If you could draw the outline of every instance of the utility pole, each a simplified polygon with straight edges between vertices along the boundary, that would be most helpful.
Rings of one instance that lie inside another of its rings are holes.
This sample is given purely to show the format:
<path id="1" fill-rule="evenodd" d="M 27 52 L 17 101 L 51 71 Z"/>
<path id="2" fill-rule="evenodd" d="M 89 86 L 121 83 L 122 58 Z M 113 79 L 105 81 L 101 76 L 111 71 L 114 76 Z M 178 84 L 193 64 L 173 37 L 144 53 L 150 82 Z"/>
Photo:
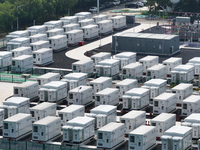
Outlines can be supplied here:
<path id="1" fill-rule="evenodd" d="M 23 5 L 19 5 L 18 7 L 17 5 L 17 31 L 19 28 L 19 24 L 18 13 L 18 9 Z"/>
<path id="2" fill-rule="evenodd" d="M 99 4 L 99 0 L 97 0 L 97 15 L 99 15 L 99 6 L 100 8 Z"/>

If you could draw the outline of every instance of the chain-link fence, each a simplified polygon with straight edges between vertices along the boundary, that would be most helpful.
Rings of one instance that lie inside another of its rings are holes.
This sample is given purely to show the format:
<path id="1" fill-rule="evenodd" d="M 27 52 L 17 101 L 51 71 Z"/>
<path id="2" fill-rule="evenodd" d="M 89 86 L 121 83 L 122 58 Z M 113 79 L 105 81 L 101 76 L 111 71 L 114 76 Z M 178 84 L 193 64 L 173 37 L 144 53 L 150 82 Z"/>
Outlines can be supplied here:
<path id="1" fill-rule="evenodd" d="M 2 38 L 1 40 L 0 38 L 0 48 L 4 47 L 5 45 L 6 47 L 6 38 Z"/>

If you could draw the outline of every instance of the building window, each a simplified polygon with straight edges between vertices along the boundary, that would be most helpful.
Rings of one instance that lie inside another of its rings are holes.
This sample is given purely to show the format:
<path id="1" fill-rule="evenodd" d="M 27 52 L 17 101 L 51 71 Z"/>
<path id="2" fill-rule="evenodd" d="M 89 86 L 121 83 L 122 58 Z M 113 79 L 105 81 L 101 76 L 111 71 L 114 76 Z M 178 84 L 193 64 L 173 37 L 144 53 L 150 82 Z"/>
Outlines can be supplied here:
<path id="1" fill-rule="evenodd" d="M 103 139 L 103 134 L 102 133 L 98 133 L 98 139 Z"/>
<path id="2" fill-rule="evenodd" d="M 97 101 L 100 101 L 100 96 L 96 96 Z"/>
<path id="3" fill-rule="evenodd" d="M 158 107 L 158 101 L 154 101 L 154 106 L 157 107 Z"/>
<path id="4" fill-rule="evenodd" d="M 18 89 L 14 89 L 14 94 L 18 94 Z"/>
<path id="5" fill-rule="evenodd" d="M 73 99 L 73 94 L 69 94 L 69 99 Z"/>
<path id="6" fill-rule="evenodd" d="M 183 104 L 183 109 L 187 109 L 187 104 Z"/>
<path id="7" fill-rule="evenodd" d="M 4 129 L 8 129 L 8 123 L 4 123 Z"/>
<path id="8" fill-rule="evenodd" d="M 38 127 L 37 126 L 33 126 L 33 132 L 38 132 Z"/>
<path id="9" fill-rule="evenodd" d="M 61 119 L 62 121 L 63 119 L 63 114 L 59 114 L 59 116 Z"/>
<path id="10" fill-rule="evenodd" d="M 134 136 L 130 136 L 130 142 L 135 142 L 135 137 Z"/>

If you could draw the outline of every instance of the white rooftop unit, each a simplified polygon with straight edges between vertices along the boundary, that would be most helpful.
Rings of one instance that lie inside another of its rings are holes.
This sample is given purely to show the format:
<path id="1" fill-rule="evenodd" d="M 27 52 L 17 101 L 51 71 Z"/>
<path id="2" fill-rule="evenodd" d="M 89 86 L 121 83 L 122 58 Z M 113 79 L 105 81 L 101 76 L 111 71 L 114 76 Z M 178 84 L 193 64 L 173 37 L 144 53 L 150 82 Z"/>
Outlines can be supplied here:
<path id="1" fill-rule="evenodd" d="M 119 60 L 120 62 L 120 69 L 129 64 L 132 63 L 136 62 L 136 53 L 132 52 L 122 52 L 120 53 L 115 55 L 113 58 Z"/>
<path id="2" fill-rule="evenodd" d="M 183 126 L 174 126 L 172 127 L 166 131 L 165 131 L 163 136 L 161 137 L 162 141 L 162 150 L 169 150 L 171 146 L 172 147 L 176 147 L 177 149 L 181 149 L 185 150 L 192 146 L 192 128 Z"/>
<path id="3" fill-rule="evenodd" d="M 48 39 L 47 34 L 36 34 L 34 35 L 29 37 L 30 39 L 30 43 L 33 43 L 39 41 L 48 41 Z"/>
<path id="4" fill-rule="evenodd" d="M 56 102 L 63 99 L 67 97 L 67 84 L 66 82 L 58 81 L 52 81 L 48 83 L 43 85 L 42 88 L 39 89 L 39 95 L 40 101 L 43 101 Z"/>
<path id="5" fill-rule="evenodd" d="M 0 105 L 0 109 L 3 109 L 4 111 L 4 119 L 7 118 L 8 118 L 18 113 L 18 107 L 16 106 L 2 105 Z"/>
<path id="6" fill-rule="evenodd" d="M 32 36 L 36 34 L 45 34 L 46 32 L 46 26 L 44 25 L 38 25 L 34 26 L 28 27 L 28 29 L 27 29 L 29 33 L 29 36 Z"/>
<path id="7" fill-rule="evenodd" d="M 70 73 L 66 75 L 65 75 L 61 81 L 67 82 L 68 86 L 68 90 L 71 90 L 79 86 L 83 85 L 87 85 L 87 74 L 85 73 Z"/>
<path id="8" fill-rule="evenodd" d="M 94 21 L 96 24 L 101 21 L 104 20 L 108 20 L 108 15 L 101 14 L 93 17 Z"/>
<path id="9" fill-rule="evenodd" d="M 107 59 L 103 60 L 97 63 L 99 64 L 95 65 L 95 67 L 97 75 L 104 76 L 113 76 L 119 74 L 119 66 L 120 62 L 119 60 L 111 59 Z"/>
<path id="10" fill-rule="evenodd" d="M 14 94 L 13 96 L 16 97 L 26 97 L 31 99 L 37 97 L 38 97 L 38 95 L 39 87 L 38 82 L 34 81 L 28 81 L 24 82 L 20 84 L 15 85 L 13 88 Z"/>
<path id="11" fill-rule="evenodd" d="M 101 128 L 97 130 L 97 147 L 102 148 L 112 148 L 117 145 L 121 143 L 125 140 L 124 133 L 124 124 L 120 123 L 116 123 L 112 122 L 108 124 Z"/>
<path id="12" fill-rule="evenodd" d="M 113 32 L 113 24 L 112 20 L 102 20 L 104 21 L 100 21 L 96 24 L 99 26 L 99 34 L 104 35 L 108 34 Z"/>
<path id="13" fill-rule="evenodd" d="M 185 83 L 181 83 L 171 89 L 171 92 L 175 94 L 176 94 L 177 100 L 177 106 L 181 107 L 182 105 L 182 101 L 189 96 L 192 95 L 193 91 L 193 86 L 194 85 Z"/>
<path id="14" fill-rule="evenodd" d="M 79 21 L 78 20 L 77 16 L 66 16 L 59 19 L 62 21 L 67 21 L 71 24 L 75 24 Z M 66 32 L 66 31 L 65 30 L 65 32 Z"/>
<path id="15" fill-rule="evenodd" d="M 46 25 L 46 30 L 49 30 L 57 28 L 62 28 L 63 23 L 62 22 L 61 20 L 56 20 L 58 21 L 49 21 L 44 23 L 45 27 Z"/>
<path id="16" fill-rule="evenodd" d="M 145 125 L 146 116 L 146 112 L 144 111 L 135 111 L 133 110 L 120 117 L 120 122 L 123 123 L 124 123 L 125 127 L 125 134 L 128 134 L 133 130 L 137 128 L 142 125 Z"/>
<path id="17" fill-rule="evenodd" d="M 31 132 L 32 128 L 31 116 L 32 115 L 28 114 L 19 113 L 15 115 L 4 120 L 3 123 L 3 137 L 6 138 L 17 138 L 21 136 L 30 132 Z"/>
<path id="18" fill-rule="evenodd" d="M 95 24 L 93 19 L 85 19 L 78 22 L 78 23 L 81 28 L 88 25 L 92 25 Z"/>
<path id="19" fill-rule="evenodd" d="M 126 16 L 114 16 L 116 17 L 111 17 L 111 19 L 113 23 L 113 28 L 114 30 L 118 30 L 126 27 Z"/>
<path id="20" fill-rule="evenodd" d="M 3 125 L 4 115 L 4 109 L 1 109 L 0 107 L 0 127 L 4 126 Z"/>
<path id="21" fill-rule="evenodd" d="M 75 16 L 82 16 L 86 19 L 91 19 L 92 17 L 92 16 L 91 12 L 78 12 L 80 13 L 76 13 Z"/>
<path id="22" fill-rule="evenodd" d="M 100 105 L 90 110 L 90 113 L 86 114 L 86 116 L 90 117 L 95 118 L 95 128 L 97 128 L 98 129 L 111 122 L 116 122 L 117 111 L 117 107 L 116 106 L 108 105 Z"/>
<path id="23" fill-rule="evenodd" d="M 93 73 L 93 62 L 90 58 L 90 60 L 83 60 L 77 61 L 73 63 L 72 64 L 72 71 L 75 72 L 80 72 L 89 74 Z"/>
<path id="24" fill-rule="evenodd" d="M 32 129 L 32 140 L 37 141 L 47 141 L 61 134 L 61 121 L 60 117 L 50 116 L 48 116 L 40 120 L 35 122 L 34 124 L 33 122 Z"/>
<path id="25" fill-rule="evenodd" d="M 195 75 L 199 76 L 200 74 L 200 59 L 199 61 L 200 57 L 195 57 L 191 59 L 190 59 L 187 64 L 190 65 L 194 66 L 195 70 L 194 68 L 195 72 Z"/>
<path id="26" fill-rule="evenodd" d="M 129 134 L 129 142 L 128 149 L 131 150 L 146 150 L 150 148 L 151 147 L 156 144 L 156 128 L 151 126 L 149 126 L 141 125 L 141 126 L 137 128 L 131 132 Z"/>
<path id="27" fill-rule="evenodd" d="M 49 41 L 38 41 L 30 44 L 31 46 L 32 51 L 36 51 L 43 48 L 49 48 L 50 46 Z"/>
<path id="28" fill-rule="evenodd" d="M 142 64 L 138 62 L 134 62 L 136 63 L 131 63 L 123 67 L 122 68 L 122 72 L 123 78 L 131 78 L 140 79 L 142 77 L 143 73 L 143 71 Z"/>
<path id="29" fill-rule="evenodd" d="M 194 66 L 190 65 L 180 65 L 176 66 L 176 67 L 172 69 L 171 74 L 171 82 L 178 83 L 190 82 L 191 81 L 194 79 L 194 70 L 195 72 L 194 68 L 195 70 Z"/>
<path id="30" fill-rule="evenodd" d="M 21 55 L 21 56 L 13 58 L 12 57 L 12 62 L 11 71 L 14 72 L 18 72 L 22 73 L 23 72 L 30 71 L 33 67 L 33 56 L 31 55 Z"/>
<path id="31" fill-rule="evenodd" d="M 29 35 L 28 31 L 24 30 L 20 30 L 22 31 L 16 31 L 9 33 L 10 34 L 6 36 L 6 42 L 8 43 L 10 40 L 21 37 L 28 37 Z"/>
<path id="32" fill-rule="evenodd" d="M 48 116 L 56 116 L 56 109 L 57 105 L 54 103 L 45 102 L 41 103 L 35 106 L 30 108 L 30 113 L 32 116 L 32 121 L 34 122 L 39 120 Z"/>
<path id="33" fill-rule="evenodd" d="M 133 88 L 137 88 L 138 86 L 138 81 L 135 79 L 125 79 L 121 81 L 116 83 L 115 85 L 118 90 L 119 88 L 120 94 L 120 98 L 122 98 L 122 97 L 125 93 L 126 92 L 132 89 Z"/>
<path id="34" fill-rule="evenodd" d="M 176 94 L 170 93 L 163 93 L 159 95 L 153 99 L 153 114 L 169 113 L 175 110 L 176 109 L 176 105 L 177 101 Z"/>
<path id="35" fill-rule="evenodd" d="M 48 38 L 58 35 L 64 35 L 64 30 L 61 28 L 55 28 L 57 29 L 52 29 L 47 31 L 46 34 L 47 32 L 47 36 Z"/>
<path id="36" fill-rule="evenodd" d="M 147 80 L 150 79 L 166 79 L 167 75 L 167 67 L 166 66 L 161 64 L 156 64 L 158 65 L 155 65 L 147 69 L 147 75 L 146 76 Z"/>
<path id="37" fill-rule="evenodd" d="M 7 43 L 7 51 L 10 51 L 17 48 L 22 47 L 29 47 L 30 45 L 30 39 L 26 37 L 18 37 L 20 38 L 16 38 L 11 40 Z"/>
<path id="38" fill-rule="evenodd" d="M 11 65 L 12 61 L 12 52 L 1 51 L 0 54 L 0 68 L 7 67 Z"/>
<path id="39" fill-rule="evenodd" d="M 81 86 L 75 88 L 71 90 L 69 90 L 68 95 L 68 103 L 69 105 L 73 104 L 82 105 L 86 105 L 91 102 L 92 102 L 92 87 L 90 86 L 85 86 L 81 85 Z"/>
<path id="40" fill-rule="evenodd" d="M 67 107 L 63 109 L 62 108 L 59 112 L 58 110 L 58 115 L 61 119 L 61 123 L 62 127 L 64 125 L 66 125 L 66 123 L 70 120 L 74 119 L 76 117 L 80 116 L 84 116 L 85 108 L 84 106 L 80 105 L 71 105 Z"/>
<path id="41" fill-rule="evenodd" d="M 155 126 L 157 131 L 157 136 L 156 134 L 157 139 L 161 139 L 160 138 L 164 133 L 167 130 L 173 126 L 177 125 L 176 124 L 176 116 L 175 114 L 161 113 L 161 114 L 152 119 L 151 118 L 150 124 L 151 122 L 151 126 Z"/>
<path id="42" fill-rule="evenodd" d="M 111 53 L 103 52 L 99 52 L 101 53 L 98 53 L 94 55 L 91 56 L 91 58 L 93 61 L 94 65 L 97 65 L 98 63 L 99 62 L 106 59 L 110 59 L 111 57 Z"/>
<path id="43" fill-rule="evenodd" d="M 171 77 L 171 70 L 175 67 L 182 64 L 182 58 L 175 57 L 171 57 L 167 59 L 162 62 L 162 64 L 166 66 L 167 68 L 167 76 L 170 77 Z"/>
<path id="44" fill-rule="evenodd" d="M 147 56 L 142 58 L 138 61 L 141 63 L 142 63 L 143 67 L 143 74 L 146 75 L 147 71 L 147 69 L 153 66 L 158 64 L 159 60 L 159 57 L 157 56 Z"/>
<path id="45" fill-rule="evenodd" d="M 123 109 L 130 109 L 139 110 L 143 108 L 148 105 L 149 105 L 149 89 L 139 88 L 134 88 L 128 91 L 122 96 L 123 102 Z"/>
<path id="46" fill-rule="evenodd" d="M 95 106 L 102 105 L 118 105 L 119 101 L 119 90 L 114 88 L 107 88 L 103 89 L 103 90 L 96 93 L 95 96 Z"/>
<path id="47" fill-rule="evenodd" d="M 37 66 L 43 66 L 49 64 L 53 62 L 53 50 L 48 48 L 43 48 L 36 51 L 33 51 L 33 64 Z"/>
<path id="48" fill-rule="evenodd" d="M 188 116 L 192 114 L 193 113 L 200 113 L 200 95 L 192 95 L 186 98 L 182 101 L 182 116 Z"/>
<path id="49" fill-rule="evenodd" d="M 112 86 L 112 78 L 106 77 L 100 77 L 96 79 L 95 79 L 91 81 L 90 81 L 89 85 L 91 86 L 93 90 L 93 94 L 94 94 L 106 88 L 111 88 Z"/>
<path id="50" fill-rule="evenodd" d="M 77 28 L 77 30 L 81 28 L 80 27 L 79 24 L 69 24 L 64 26 L 63 25 L 64 32 L 67 32 L 72 30 L 76 30 Z"/>
<path id="51" fill-rule="evenodd" d="M 49 73 L 44 74 L 36 78 L 36 80 L 37 80 L 40 87 L 47 83 L 51 82 L 52 81 L 59 81 L 60 79 L 60 74 L 58 73 L 49 72 Z"/>
<path id="52" fill-rule="evenodd" d="M 68 44 L 66 35 L 57 35 L 49 38 L 50 48 L 51 48 L 55 51 L 63 50 L 67 48 L 68 48 Z"/>
<path id="53" fill-rule="evenodd" d="M 17 57 L 23 55 L 32 55 L 32 52 L 31 47 L 21 47 L 11 50 L 12 54 L 13 57 Z"/>
<path id="54" fill-rule="evenodd" d="M 87 25 L 83 27 L 82 26 L 84 40 L 89 40 L 94 39 L 99 37 L 99 30 L 98 25 Z"/>
<path id="55" fill-rule="evenodd" d="M 70 45 L 75 45 L 79 43 L 77 42 L 83 41 L 83 30 L 79 30 L 75 29 L 77 30 L 72 30 L 65 33 L 67 37 L 68 41 L 69 46 Z"/>
<path id="56" fill-rule="evenodd" d="M 62 127 L 63 135 L 63 141 L 69 142 L 80 143 L 94 136 L 95 134 L 94 129 L 95 119 L 90 117 L 77 117 L 73 119 L 69 121 L 68 121 L 66 125 Z"/>

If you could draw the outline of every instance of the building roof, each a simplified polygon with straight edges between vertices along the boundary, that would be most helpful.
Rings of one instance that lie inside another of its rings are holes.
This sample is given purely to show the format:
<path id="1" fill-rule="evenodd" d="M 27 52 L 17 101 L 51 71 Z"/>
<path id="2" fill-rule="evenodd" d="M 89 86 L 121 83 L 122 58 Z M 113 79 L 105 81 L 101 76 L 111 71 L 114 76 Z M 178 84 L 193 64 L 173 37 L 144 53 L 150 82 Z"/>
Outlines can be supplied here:
<path id="1" fill-rule="evenodd" d="M 144 111 L 139 111 L 133 110 L 129 112 L 122 116 L 121 115 L 121 119 L 131 119 L 136 118 L 141 115 L 144 114 L 146 117 L 146 112 Z"/>
<path id="2" fill-rule="evenodd" d="M 200 101 L 200 95 L 190 95 L 190 96 L 184 99 L 183 102 L 184 103 L 193 103 Z M 197 104 L 199 103 L 195 103 Z"/>
<path id="3" fill-rule="evenodd" d="M 76 65 L 84 65 L 88 63 L 92 63 L 93 65 L 93 63 L 92 59 L 87 59 L 83 60 L 77 61 L 71 64 Z"/>
<path id="4" fill-rule="evenodd" d="M 69 92 L 72 92 L 77 93 L 75 92 L 81 93 L 89 89 L 93 89 L 91 88 L 93 87 L 89 86 L 82 85 L 80 86 L 70 90 Z"/>
<path id="5" fill-rule="evenodd" d="M 21 51 L 29 49 L 31 50 L 31 47 L 21 47 L 11 50 L 13 52 L 17 51 Z M 1 53 L 0 52 L 0 54 L 1 54 Z"/>
<path id="6" fill-rule="evenodd" d="M 162 84 L 167 84 L 167 80 L 161 79 L 152 79 L 144 83 L 145 86 L 160 86 Z"/>
<path id="7" fill-rule="evenodd" d="M 192 63 L 196 64 L 194 63 L 199 64 L 200 64 L 200 57 L 195 57 L 191 59 L 187 62 Z"/>
<path id="8" fill-rule="evenodd" d="M 165 131 L 164 135 L 175 135 L 176 133 L 176 137 L 178 135 L 182 135 L 182 136 L 186 134 L 187 132 L 191 131 L 192 133 L 192 128 L 191 127 L 181 126 L 174 126 L 172 127 L 166 131 Z"/>
<path id="9" fill-rule="evenodd" d="M 42 103 L 41 103 L 35 106 L 30 108 L 30 110 L 43 110 L 50 107 L 55 106 L 56 108 L 56 103 L 44 102 Z"/>
<path id="10" fill-rule="evenodd" d="M 195 68 L 193 67 L 195 66 L 189 65 L 180 65 L 176 66 L 176 67 L 171 70 L 173 71 L 188 71 Z"/>
<path id="11" fill-rule="evenodd" d="M 83 31 L 82 30 L 74 29 L 76 30 L 72 30 L 65 33 L 68 34 L 72 34 L 81 33 L 79 32 L 83 33 Z"/>
<path id="12" fill-rule="evenodd" d="M 150 61 L 155 59 L 159 59 L 159 57 L 157 56 L 147 56 L 142 58 L 138 61 L 141 62 L 146 61 Z"/>
<path id="13" fill-rule="evenodd" d="M 35 42 L 34 43 L 30 43 L 30 45 L 40 45 L 48 43 L 49 45 L 49 41 L 41 41 L 43 40 Z"/>
<path id="14" fill-rule="evenodd" d="M 182 63 L 182 58 L 175 57 L 171 57 L 163 61 L 163 63 L 173 63 L 181 60 Z"/>
<path id="15" fill-rule="evenodd" d="M 102 112 L 109 112 L 114 109 L 118 109 L 117 108 L 116 106 L 108 105 L 100 105 L 96 107 L 92 109 L 91 108 L 91 112 L 95 111 Z"/>
<path id="16" fill-rule="evenodd" d="M 103 132 L 101 131 L 107 132 L 111 132 L 121 127 L 121 126 L 125 126 L 124 125 L 123 123 L 118 123 L 112 122 L 110 123 L 109 123 L 97 130 L 97 133 L 99 131 Z"/>
<path id="17" fill-rule="evenodd" d="M 90 122 L 96 120 L 94 118 L 90 117 L 77 117 L 67 122 L 67 125 L 72 124 L 77 124 L 84 125 Z"/>
<path id="18" fill-rule="evenodd" d="M 167 67 L 165 65 L 161 64 L 156 64 L 158 65 L 155 65 L 147 69 L 147 71 L 157 71 L 161 69 L 166 68 L 167 70 Z"/>
<path id="19" fill-rule="evenodd" d="M 95 25 L 92 24 L 82 27 L 82 29 L 87 29 L 94 28 L 98 28 L 98 25 Z"/>
<path id="20" fill-rule="evenodd" d="M 142 67 L 142 64 L 138 62 L 134 62 L 136 63 L 131 63 L 123 67 L 123 69 L 134 69 L 138 67 Z"/>
<path id="21" fill-rule="evenodd" d="M 122 85 L 120 86 L 132 84 L 135 83 L 139 82 L 135 79 L 125 79 L 121 81 L 116 83 L 116 86 L 119 86 Z"/>
<path id="22" fill-rule="evenodd" d="M 112 78 L 108 77 L 100 77 L 96 79 L 95 79 L 89 82 L 92 83 L 100 83 L 105 82 L 112 81 Z"/>
<path id="23" fill-rule="evenodd" d="M 130 90 L 125 93 L 125 95 L 130 95 L 139 96 L 147 92 L 149 92 L 149 89 L 141 88 L 134 88 Z"/>
<path id="24" fill-rule="evenodd" d="M 65 108 L 60 110 L 59 113 L 70 113 L 83 108 L 85 107 L 82 105 L 75 105 L 73 104 Z"/>
<path id="25" fill-rule="evenodd" d="M 30 98 L 22 97 L 10 97 L 12 98 L 8 98 L 5 102 L 4 100 L 3 104 L 10 103 L 19 104 L 30 100 Z"/>
<path id="26" fill-rule="evenodd" d="M 181 83 L 172 88 L 172 90 L 184 90 L 190 87 L 193 87 L 193 85 L 188 83 Z"/>
<path id="27" fill-rule="evenodd" d="M 19 113 L 6 119 L 3 121 L 12 122 L 17 122 L 22 120 L 28 117 L 32 118 L 31 117 L 31 114 Z"/>
<path id="28" fill-rule="evenodd" d="M 45 32 L 49 33 L 61 31 L 65 32 L 64 31 L 62 28 L 54 28 L 56 29 L 52 29 Z"/>
<path id="29" fill-rule="evenodd" d="M 114 88 L 107 88 L 105 89 L 104 89 L 96 93 L 96 95 L 108 95 L 113 93 L 119 91 L 118 89 Z"/>
<path id="30" fill-rule="evenodd" d="M 28 81 L 24 82 L 20 84 L 15 85 L 14 87 L 22 87 L 27 88 L 25 87 L 31 86 L 35 84 L 39 85 L 38 84 L 38 82 L 36 81 Z"/>
<path id="31" fill-rule="evenodd" d="M 107 56 L 109 55 L 111 58 L 111 53 L 105 52 L 101 52 L 99 53 L 98 53 L 94 55 L 91 56 L 91 58 L 97 58 Z"/>
<path id="32" fill-rule="evenodd" d="M 148 126 L 142 125 L 140 126 L 134 130 L 129 133 L 130 135 L 134 135 L 132 134 L 137 135 L 143 135 L 153 130 L 155 130 L 155 127 L 153 126 Z"/>
<path id="33" fill-rule="evenodd" d="M 47 79 L 52 77 L 60 75 L 59 76 L 61 75 L 58 73 L 49 72 L 49 73 L 44 74 L 36 78 L 39 79 Z"/>
<path id="34" fill-rule="evenodd" d="M 99 62 L 98 61 L 98 65 L 106 65 L 111 66 L 116 63 L 119 63 L 119 60 L 113 59 L 106 59 L 104 60 L 103 60 Z"/>
<path id="35" fill-rule="evenodd" d="M 170 93 L 165 93 L 167 92 L 163 93 L 154 98 L 154 100 L 168 100 L 173 97 L 176 97 L 176 94 Z"/>
<path id="36" fill-rule="evenodd" d="M 151 120 L 152 121 L 162 122 L 167 120 L 171 118 L 175 118 L 177 116 L 174 114 L 166 113 L 162 113 L 160 114 Z"/>
<path id="37" fill-rule="evenodd" d="M 48 117 L 42 118 L 42 119 L 37 121 L 32 124 L 35 125 L 48 125 L 48 124 L 53 122 L 56 121 L 60 120 L 60 117 L 50 116 L 46 116 Z"/>
<path id="38" fill-rule="evenodd" d="M 80 72 L 78 73 L 70 73 L 64 76 L 63 79 L 76 80 L 77 80 L 83 77 L 87 78 L 87 74 L 86 73 L 82 73 Z"/>

